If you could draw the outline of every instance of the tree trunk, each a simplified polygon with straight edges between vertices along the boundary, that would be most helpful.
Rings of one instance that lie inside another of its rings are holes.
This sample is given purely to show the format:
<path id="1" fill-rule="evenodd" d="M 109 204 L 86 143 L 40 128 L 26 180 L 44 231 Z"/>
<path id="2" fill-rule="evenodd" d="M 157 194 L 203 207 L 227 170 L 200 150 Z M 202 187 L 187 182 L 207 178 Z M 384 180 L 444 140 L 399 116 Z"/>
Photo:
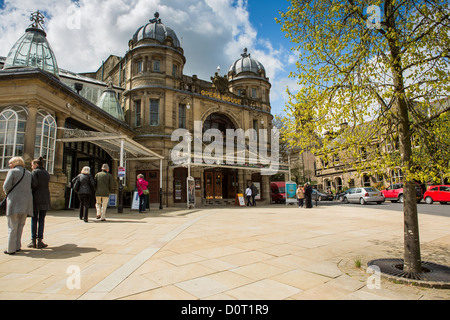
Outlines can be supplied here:
<path id="1" fill-rule="evenodd" d="M 418 273 L 422 272 L 422 268 L 420 248 L 418 219 L 417 206 L 415 195 L 415 182 L 410 180 L 409 175 L 411 168 L 412 147 L 411 142 L 411 134 L 407 99 L 406 101 L 403 76 L 402 72 L 400 48 L 398 46 L 398 36 L 396 29 L 393 4 L 391 0 L 385 1 L 385 9 L 387 20 L 387 30 L 388 34 L 387 38 L 392 59 L 392 64 L 391 68 L 395 90 L 393 98 L 394 100 L 394 116 L 398 122 L 398 132 L 400 144 L 400 152 L 403 174 L 405 176 L 404 183 L 404 201 L 403 205 L 404 219 L 404 264 L 403 271 L 410 273 Z"/>

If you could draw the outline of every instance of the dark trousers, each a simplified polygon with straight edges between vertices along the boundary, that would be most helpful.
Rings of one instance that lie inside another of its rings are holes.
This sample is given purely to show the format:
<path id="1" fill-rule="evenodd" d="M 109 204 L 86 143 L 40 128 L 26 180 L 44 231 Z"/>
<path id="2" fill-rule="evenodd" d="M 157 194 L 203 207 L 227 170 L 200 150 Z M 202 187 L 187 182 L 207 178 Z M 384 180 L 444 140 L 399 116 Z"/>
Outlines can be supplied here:
<path id="1" fill-rule="evenodd" d="M 304 200 L 303 198 L 298 198 L 298 206 L 303 208 L 303 204 Z"/>
<path id="2" fill-rule="evenodd" d="M 38 239 L 43 239 L 43 235 L 44 229 L 45 219 L 47 210 L 41 210 L 39 211 L 35 211 L 33 212 L 33 216 L 31 220 L 31 237 L 33 240 Z"/>
<path id="3" fill-rule="evenodd" d="M 251 203 L 251 196 L 246 196 L 247 198 L 247 205 L 248 207 Z"/>
<path id="4" fill-rule="evenodd" d="M 88 212 L 90 201 L 90 195 L 88 194 L 78 194 L 78 196 L 80 203 L 80 219 L 84 219 L 86 222 L 88 219 Z"/>
<path id="5" fill-rule="evenodd" d="M 256 204 L 255 199 L 256 195 L 252 195 L 252 206 L 256 206 Z"/>
<path id="6" fill-rule="evenodd" d="M 139 197 L 139 212 L 145 212 L 147 203 L 147 195 L 145 194 L 141 194 Z"/>
<path id="7" fill-rule="evenodd" d="M 306 208 L 310 208 L 314 207 L 312 205 L 312 197 L 310 196 L 306 196 L 305 201 L 306 199 Z"/>

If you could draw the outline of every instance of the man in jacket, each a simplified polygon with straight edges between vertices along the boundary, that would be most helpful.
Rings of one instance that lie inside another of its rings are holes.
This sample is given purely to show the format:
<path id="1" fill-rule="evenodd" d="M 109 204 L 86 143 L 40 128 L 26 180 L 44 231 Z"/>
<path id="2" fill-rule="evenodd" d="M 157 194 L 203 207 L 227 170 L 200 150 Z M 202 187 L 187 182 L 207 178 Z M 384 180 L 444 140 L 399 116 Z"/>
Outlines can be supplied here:
<path id="1" fill-rule="evenodd" d="M 101 219 L 101 221 L 106 221 L 106 211 L 108 204 L 109 199 L 109 195 L 113 189 L 113 177 L 109 172 L 109 168 L 108 164 L 103 164 L 102 171 L 97 173 L 94 179 L 96 183 L 96 191 L 95 193 L 96 197 L 96 201 L 97 219 Z"/>

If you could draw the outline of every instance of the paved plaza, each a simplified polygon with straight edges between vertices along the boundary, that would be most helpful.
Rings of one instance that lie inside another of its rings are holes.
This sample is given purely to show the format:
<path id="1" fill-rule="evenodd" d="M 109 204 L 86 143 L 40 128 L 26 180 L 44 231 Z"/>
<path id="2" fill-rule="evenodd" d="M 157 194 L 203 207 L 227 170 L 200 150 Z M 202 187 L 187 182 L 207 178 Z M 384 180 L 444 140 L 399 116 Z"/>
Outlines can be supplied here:
<path id="1" fill-rule="evenodd" d="M 368 261 L 381 258 L 403 258 L 403 213 L 354 205 L 319 206 L 312 209 L 302 209 L 280 205 L 258 207 L 232 207 L 185 209 L 178 208 L 152 209 L 143 215 L 125 208 L 123 215 L 114 210 L 109 208 L 106 222 L 95 221 L 95 209 L 90 209 L 90 221 L 86 223 L 78 219 L 78 210 L 54 211 L 47 214 L 44 241 L 50 245 L 45 249 L 30 249 L 26 247 L 30 239 L 30 218 L 26 222 L 21 251 L 14 255 L 0 254 L 0 299 L 95 300 L 131 299 L 166 300 L 281 300 L 329 299 L 358 300 L 450 300 L 450 290 L 404 285 L 383 279 L 379 281 L 366 271 Z M 420 214 L 419 218 L 422 260 L 450 266 L 450 217 Z M 1 216 L 0 242 L 3 252 L 7 242 L 7 217 Z M 362 267 L 357 269 L 355 261 L 361 261 Z"/>

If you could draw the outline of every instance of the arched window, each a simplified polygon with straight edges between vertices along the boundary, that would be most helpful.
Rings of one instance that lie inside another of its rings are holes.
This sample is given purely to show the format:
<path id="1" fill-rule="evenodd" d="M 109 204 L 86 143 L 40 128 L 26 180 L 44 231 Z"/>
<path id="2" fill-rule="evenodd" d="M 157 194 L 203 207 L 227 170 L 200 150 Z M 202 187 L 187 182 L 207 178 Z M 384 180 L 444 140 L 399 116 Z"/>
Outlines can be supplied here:
<path id="1" fill-rule="evenodd" d="M 53 173 L 54 167 L 55 150 L 57 129 L 57 125 L 54 117 L 47 112 L 43 110 L 39 110 L 37 116 L 36 129 L 35 148 L 34 157 L 38 159 L 41 155 L 45 160 L 45 169 L 51 174 Z"/>
<path id="2" fill-rule="evenodd" d="M 17 156 L 23 156 L 27 116 L 27 112 L 25 108 L 17 106 L 9 107 L 2 110 L 0 114 L 0 170 L 9 169 L 8 163 L 11 158 Z"/>

